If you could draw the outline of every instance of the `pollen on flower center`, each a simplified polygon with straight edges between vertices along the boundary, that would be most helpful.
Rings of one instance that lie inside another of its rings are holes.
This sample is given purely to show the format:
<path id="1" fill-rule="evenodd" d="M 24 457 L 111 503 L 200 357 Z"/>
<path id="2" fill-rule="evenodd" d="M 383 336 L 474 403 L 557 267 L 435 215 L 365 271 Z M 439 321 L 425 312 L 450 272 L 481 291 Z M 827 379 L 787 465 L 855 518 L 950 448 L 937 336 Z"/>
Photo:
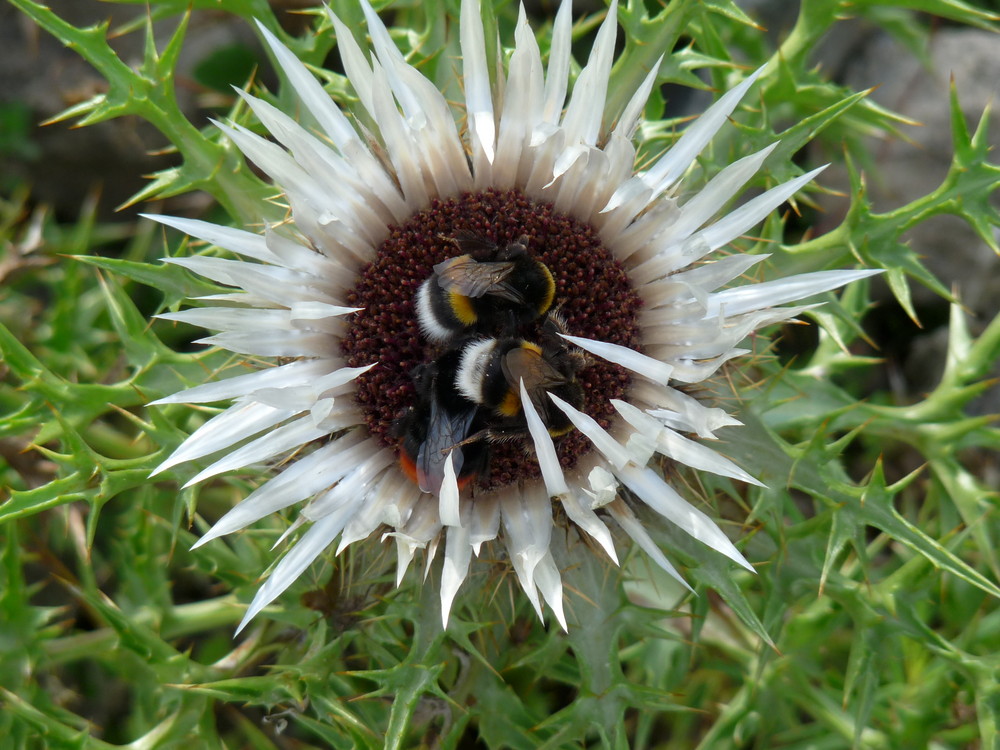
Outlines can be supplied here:
<path id="1" fill-rule="evenodd" d="M 433 202 L 429 208 L 414 215 L 404 226 L 393 228 L 371 263 L 364 267 L 346 300 L 349 305 L 365 309 L 351 317 L 340 346 L 349 366 L 379 365 L 357 379 L 356 398 L 370 432 L 380 444 L 398 448 L 398 424 L 418 398 L 413 370 L 440 357 L 444 348 L 429 341 L 420 331 L 414 301 L 415 293 L 437 264 L 460 253 L 448 238 L 469 231 L 501 246 L 526 236 L 528 251 L 551 269 L 556 289 L 553 307 L 565 323 L 568 333 L 638 349 L 640 341 L 637 316 L 641 303 L 624 270 L 590 227 L 516 191 L 488 190 Z M 624 397 L 631 381 L 624 368 L 592 356 L 576 376 L 584 392 L 583 410 L 606 428 L 615 412 L 609 400 Z M 539 476 L 537 460 L 527 455 L 522 440 L 492 446 L 489 472 L 479 480 L 482 488 L 498 487 Z M 591 449 L 590 441 L 575 431 L 557 440 L 557 454 L 566 469 Z M 540 320 L 524 325 L 517 333 L 529 341 L 535 339 Z"/>

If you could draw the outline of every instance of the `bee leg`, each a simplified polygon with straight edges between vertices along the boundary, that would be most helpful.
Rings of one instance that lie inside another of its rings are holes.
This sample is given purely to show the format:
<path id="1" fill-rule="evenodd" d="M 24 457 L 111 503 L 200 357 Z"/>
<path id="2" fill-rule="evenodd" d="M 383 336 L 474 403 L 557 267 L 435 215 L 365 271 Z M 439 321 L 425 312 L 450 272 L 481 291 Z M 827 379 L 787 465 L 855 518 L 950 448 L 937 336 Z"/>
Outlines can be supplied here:
<path id="1" fill-rule="evenodd" d="M 483 440 L 488 440 L 493 432 L 488 428 L 484 428 L 459 442 L 455 443 L 451 446 L 442 450 L 442 452 L 470 445 Z"/>

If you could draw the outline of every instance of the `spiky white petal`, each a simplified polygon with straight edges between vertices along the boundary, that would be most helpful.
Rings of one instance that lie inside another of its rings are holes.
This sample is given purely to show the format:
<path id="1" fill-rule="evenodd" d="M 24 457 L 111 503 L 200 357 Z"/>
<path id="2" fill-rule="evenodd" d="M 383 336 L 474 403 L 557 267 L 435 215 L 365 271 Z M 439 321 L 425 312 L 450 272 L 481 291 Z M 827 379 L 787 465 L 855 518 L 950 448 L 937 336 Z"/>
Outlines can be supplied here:
<path id="1" fill-rule="evenodd" d="M 472 548 L 469 542 L 469 529 L 460 525 L 453 525 L 448 527 L 444 560 L 442 568 L 441 589 L 441 613 L 443 627 L 447 627 L 450 612 L 453 600 L 459 588 L 467 576 L 471 557 Z"/>
<path id="2" fill-rule="evenodd" d="M 582 502 L 576 494 L 570 494 L 560 498 L 567 515 L 574 523 L 601 545 L 613 562 L 618 565 L 618 560 L 611 535 L 607 527 L 590 507 Z"/>
<path id="3" fill-rule="evenodd" d="M 482 544 L 493 540 L 498 536 L 500 520 L 500 503 L 497 497 L 484 497 L 480 496 L 472 503 L 470 512 L 469 543 L 475 555 L 479 555 Z"/>
<path id="4" fill-rule="evenodd" d="M 586 476 L 590 488 L 582 491 L 591 498 L 590 508 L 595 509 L 603 507 L 616 499 L 619 485 L 612 472 L 600 465 L 594 465 Z"/>
<path id="5" fill-rule="evenodd" d="M 302 509 L 301 514 L 309 520 L 315 520 L 329 514 L 358 494 L 367 494 L 392 462 L 392 454 L 385 449 L 373 454 L 364 461 L 352 466 L 343 466 L 337 477 L 336 484 L 326 491 L 317 496 Z M 337 549 L 338 554 L 343 550 L 344 544 Z"/>
<path id="6" fill-rule="evenodd" d="M 852 282 L 880 274 L 882 270 L 845 270 L 843 271 L 822 271 L 741 287 L 737 287 L 714 294 L 711 298 L 705 317 L 722 313 L 731 316 L 802 299 L 826 291 L 838 288 Z"/>
<path id="7" fill-rule="evenodd" d="M 267 357 L 301 357 L 318 356 L 336 346 L 337 339 L 329 334 L 306 331 L 284 331 L 278 330 L 266 331 L 240 330 L 221 333 L 195 340 L 195 343 L 217 346 L 237 353 Z"/>
<path id="8" fill-rule="evenodd" d="M 616 468 L 620 468 L 627 464 L 630 459 L 628 453 L 602 429 L 595 420 L 550 392 L 549 397 L 562 412 L 569 418 L 573 425 L 585 435 L 602 455 Z"/>
<path id="9" fill-rule="evenodd" d="M 290 316 L 290 310 L 254 309 L 223 307 L 204 307 L 202 308 L 192 308 L 174 313 L 164 313 L 155 317 L 221 331 L 244 331 L 248 329 L 286 331 L 293 329 Z"/>
<path id="10" fill-rule="evenodd" d="M 657 474 L 651 468 L 639 468 L 633 464 L 616 471 L 616 476 L 641 500 L 691 536 L 723 554 L 749 570 L 754 571 L 752 567 L 739 552 L 731 542 L 706 515 L 686 501 Z"/>
<path id="11" fill-rule="evenodd" d="M 336 361 L 329 361 L 324 374 L 304 384 L 276 388 L 258 387 L 252 393 L 254 400 L 280 408 L 295 410 L 302 410 L 314 407 L 317 401 L 325 397 L 341 393 L 344 386 L 351 383 L 361 375 L 374 367 L 374 364 L 364 367 L 340 367 Z"/>
<path id="12" fill-rule="evenodd" d="M 535 567 L 533 573 L 533 580 L 546 602 L 552 610 L 563 631 L 568 631 L 563 608 L 563 590 L 560 573 L 551 552 L 546 552 Z"/>
<path id="13" fill-rule="evenodd" d="M 369 113 L 373 113 L 372 93 L 373 83 L 371 66 L 366 55 L 360 48 L 351 32 L 329 5 L 325 4 L 324 8 L 334 27 L 339 55 L 348 79 L 351 83 L 365 110 Z"/>
<path id="14" fill-rule="evenodd" d="M 318 301 L 303 301 L 293 303 L 290 309 L 290 319 L 293 324 L 308 321 L 321 321 L 325 319 L 338 317 L 361 311 L 364 308 L 356 308 L 333 305 Z"/>
<path id="15" fill-rule="evenodd" d="M 587 64 L 578 77 L 561 124 L 566 136 L 563 152 L 559 155 L 553 168 L 552 177 L 553 182 L 569 170 L 577 160 L 596 145 L 603 115 L 609 76 L 617 33 L 617 0 L 612 0 L 606 18 L 599 29 Z"/>
<path id="16" fill-rule="evenodd" d="M 336 483 L 360 462 L 371 460 L 378 452 L 377 447 L 366 441 L 358 431 L 353 431 L 293 463 L 257 489 L 223 516 L 194 546 L 198 547 L 213 539 L 238 530 L 270 514 L 315 495 Z"/>
<path id="17" fill-rule="evenodd" d="M 479 0 L 462 0 L 460 23 L 461 46 L 463 53 L 463 75 L 467 113 L 474 157 L 474 170 L 479 173 L 488 167 L 482 161 L 483 157 L 488 164 L 493 164 L 496 131 L 492 93 L 489 80 L 485 48 L 485 41 Z"/>
<path id="18" fill-rule="evenodd" d="M 328 434 L 327 430 L 315 426 L 311 419 L 305 418 L 286 424 L 271 431 L 259 438 L 229 453 L 197 474 L 184 485 L 185 488 L 222 473 L 239 468 L 280 455 L 304 444 Z"/>
<path id="19" fill-rule="evenodd" d="M 341 206 L 336 215 L 352 232 L 363 237 L 373 246 L 385 238 L 387 223 L 391 223 L 402 208 L 402 203 L 394 193 L 386 202 L 371 194 L 369 186 L 363 183 L 353 165 L 303 128 L 290 117 L 267 102 L 243 92 L 237 91 L 258 118 L 288 151 L 299 167 L 315 175 L 316 185 L 323 190 Z"/>
<path id="20" fill-rule="evenodd" d="M 529 397 L 522 378 L 519 383 L 521 404 L 536 452 L 539 465 L 547 491 L 550 497 L 561 497 L 569 492 L 552 439 Z"/>
<path id="21" fill-rule="evenodd" d="M 648 413 L 664 422 L 667 426 L 687 432 L 692 432 L 705 439 L 715 439 L 714 431 L 722 427 L 731 426 L 740 426 L 740 422 L 718 407 L 707 407 L 695 398 L 676 389 L 668 387 L 659 387 L 651 383 L 637 383 L 631 395 L 633 401 L 649 405 Z"/>
<path id="22" fill-rule="evenodd" d="M 668 364 L 658 361 L 639 352 L 620 345 L 588 339 L 581 337 L 559 334 L 563 338 L 579 347 L 608 361 L 621 366 L 662 385 L 666 385 L 669 381 L 673 368 Z"/>
<path id="23" fill-rule="evenodd" d="M 536 127 L 541 122 L 543 102 L 543 73 L 540 52 L 534 35 L 527 23 L 523 6 L 521 6 L 515 33 L 516 47 L 509 64 L 508 83 L 509 88 L 522 92 L 519 96 L 506 98 L 501 116 L 496 158 L 493 165 L 493 182 L 499 188 L 509 189 L 515 186 L 522 163 L 522 157 L 527 153 L 525 147 Z"/>
<path id="24" fill-rule="evenodd" d="M 720 128 L 761 73 L 762 67 L 749 76 L 745 80 L 725 94 L 693 123 L 687 127 L 678 142 L 649 170 L 628 181 L 616 192 L 603 211 L 608 212 L 622 205 L 640 195 L 645 195 L 644 205 L 648 203 L 677 181 Z M 644 206 L 636 206 L 633 215 Z"/>
<path id="25" fill-rule="evenodd" d="M 633 95 L 615 126 L 612 136 L 621 138 L 623 142 L 630 142 L 639 123 L 644 108 L 654 85 L 664 58 L 662 55 L 652 67 L 640 86 Z"/>
<path id="26" fill-rule="evenodd" d="M 350 521 L 344 527 L 336 551 L 338 555 L 351 544 L 366 538 L 384 523 L 396 521 L 396 525 L 401 525 L 404 518 L 408 516 L 412 506 L 419 498 L 419 492 L 411 491 L 413 486 L 407 486 L 407 479 L 396 472 L 384 471 L 380 469 L 369 469 L 368 476 L 361 477 L 353 488 L 338 486 L 337 490 L 342 490 L 345 498 L 353 494 L 361 494 L 364 499 L 361 505 Z"/>
<path id="27" fill-rule="evenodd" d="M 409 214 L 402 206 L 402 200 L 395 183 L 373 156 L 343 113 L 328 96 L 319 83 L 298 59 L 274 35 L 258 22 L 260 30 L 300 100 L 338 149 L 357 171 L 362 182 L 371 186 L 371 191 L 384 204 L 390 208 L 396 207 L 400 220 Z M 409 206 L 410 213 L 414 207 Z"/>
<path id="28" fill-rule="evenodd" d="M 193 433 L 161 464 L 154 470 L 153 475 L 179 464 L 197 459 L 227 448 L 244 439 L 282 422 L 293 416 L 293 412 L 254 402 L 239 401 L 228 409 L 212 418 Z"/>
<path id="29" fill-rule="evenodd" d="M 268 248 L 265 238 L 258 234 L 194 219 L 143 213 L 140 216 L 174 228 L 187 234 L 242 256 L 269 263 L 280 262 L 279 258 Z"/>
<path id="30" fill-rule="evenodd" d="M 447 454 L 444 466 L 444 475 L 439 494 L 439 514 L 442 524 L 446 526 L 462 526 L 459 508 L 459 490 L 454 465 L 454 449 Z"/>
<path id="31" fill-rule="evenodd" d="M 522 493 L 506 492 L 500 496 L 501 513 L 505 532 L 505 540 L 517 577 L 540 617 L 541 610 L 534 581 L 534 569 L 548 551 L 552 528 L 551 517 L 551 504 L 543 486 L 536 485 L 525 488 Z"/>
<path id="32" fill-rule="evenodd" d="M 410 205 L 423 206 L 429 201 L 429 195 L 417 154 L 411 148 L 406 125 L 392 97 L 387 78 L 382 66 L 374 61 L 373 66 L 374 83 L 373 88 L 373 116 L 386 143 L 386 149 L 407 201 Z"/>
<path id="33" fill-rule="evenodd" d="M 764 485 L 724 456 L 702 444 L 684 437 L 628 402 L 614 399 L 611 403 L 627 422 L 656 444 L 657 452 L 682 464 L 698 470 L 706 471 L 735 479 L 758 486 Z"/>
<path id="34" fill-rule="evenodd" d="M 543 110 L 542 115 L 543 121 L 554 127 L 561 115 L 567 92 L 571 50 L 572 0 L 562 0 L 554 22 L 548 66 L 546 73 Z M 538 145 L 534 141 L 532 145 Z"/>
<path id="35" fill-rule="evenodd" d="M 330 545 L 353 515 L 364 496 L 357 496 L 353 503 L 344 505 L 335 512 L 325 516 L 312 524 L 302 537 L 283 557 L 256 594 L 236 631 L 240 632 L 252 618 L 271 602 L 296 580 L 307 567 Z"/>
<path id="36" fill-rule="evenodd" d="M 434 505 L 425 503 L 417 503 L 414 508 L 407 522 L 398 531 L 385 533 L 383 539 L 392 537 L 396 540 L 397 554 L 397 586 L 401 583 L 407 569 L 417 549 L 427 549 L 429 544 L 438 537 L 443 528 Z"/>
<path id="37" fill-rule="evenodd" d="M 298 301 L 320 301 L 337 305 L 339 301 L 320 279 L 285 268 L 212 257 L 196 256 L 182 258 L 178 257 L 164 258 L 164 262 L 183 267 L 211 280 L 230 286 L 239 287 L 268 301 L 283 305 Z"/>
<path id="38" fill-rule="evenodd" d="M 297 360 L 287 364 L 196 386 L 157 400 L 152 401 L 149 405 L 159 405 L 185 403 L 198 404 L 238 398 L 252 393 L 261 388 L 285 388 L 307 383 L 314 378 L 329 372 L 329 365 L 321 359 L 313 360 Z"/>
<path id="39" fill-rule="evenodd" d="M 693 593 L 693 590 L 676 569 L 667 559 L 634 514 L 622 500 L 618 499 L 606 506 L 606 510 L 622 528 L 639 546 L 651 559 L 672 577 Z"/>

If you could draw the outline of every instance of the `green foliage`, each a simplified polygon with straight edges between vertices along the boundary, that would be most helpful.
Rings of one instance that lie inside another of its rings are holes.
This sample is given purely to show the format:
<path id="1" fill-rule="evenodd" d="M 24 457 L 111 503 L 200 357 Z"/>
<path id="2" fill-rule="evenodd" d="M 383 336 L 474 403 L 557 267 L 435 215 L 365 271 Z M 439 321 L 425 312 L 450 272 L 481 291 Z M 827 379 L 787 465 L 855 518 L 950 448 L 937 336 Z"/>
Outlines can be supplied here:
<path id="1" fill-rule="evenodd" d="M 790 157 L 812 139 L 848 152 L 851 208 L 839 227 L 798 244 L 782 245 L 784 218 L 769 219 L 751 250 L 771 252 L 776 276 L 861 263 L 884 269 L 895 301 L 916 321 L 912 284 L 952 301 L 947 356 L 939 383 L 916 403 L 897 403 L 890 392 L 865 385 L 881 361 L 867 354 L 861 320 L 872 306 L 870 284 L 859 284 L 809 315 L 820 325 L 820 340 L 805 360 L 789 365 L 761 350 L 751 369 L 736 372 L 745 427 L 725 431 L 725 453 L 755 471 L 768 488 L 750 489 L 711 476 L 681 477 L 687 493 L 707 498 L 758 567 L 756 578 L 647 518 L 655 539 L 682 563 L 699 596 L 689 598 L 639 554 L 623 560 L 623 573 L 569 535 L 552 534 L 565 577 L 570 634 L 540 625 L 497 552 L 488 548 L 463 589 L 446 632 L 439 626 L 435 566 L 426 586 L 414 572 L 396 589 L 384 547 L 368 543 L 318 564 L 236 642 L 231 638 L 283 526 L 278 518 L 190 553 L 200 533 L 254 485 L 253 477 L 235 475 L 186 490 L 171 472 L 149 479 L 151 469 L 217 410 L 144 406 L 151 400 L 248 364 L 217 350 L 190 352 L 194 329 L 151 320 L 152 315 L 220 289 L 156 258 L 203 251 L 143 223 L 103 225 L 89 201 L 74 224 L 59 224 L 17 191 L 0 200 L 0 354 L 0 475 L 8 493 L 0 507 L 0 734 L 10 748 L 393 747 L 572 748 L 995 748 L 1000 720 L 1000 630 L 997 491 L 990 483 L 1000 439 L 994 419 L 973 410 L 1000 358 L 1000 315 L 974 334 L 947 282 L 936 278 L 902 238 L 931 216 L 948 213 L 965 220 L 994 252 L 1000 217 L 990 200 L 1000 180 L 987 137 L 987 115 L 971 130 L 952 94 L 953 161 L 941 185 L 928 195 L 884 214 L 874 211 L 865 193 L 863 136 L 895 131 L 905 120 L 821 76 L 809 54 L 849 14 L 862 15 L 918 49 L 928 33 L 921 12 L 995 31 L 996 17 L 959 0 L 804 0 L 791 33 L 774 49 L 736 2 L 630 2 L 619 9 L 626 42 L 611 81 L 614 112 L 665 50 L 661 81 L 723 90 L 733 68 L 766 65 L 756 95 L 698 164 L 703 175 L 781 138 L 758 188 L 800 173 Z M 216 131 L 191 125 L 175 103 L 175 70 L 192 8 L 261 20 L 310 65 L 320 66 L 334 43 L 322 13 L 301 39 L 286 35 L 267 0 L 158 0 L 122 31 L 145 34 L 146 54 L 133 68 L 113 52 L 107 23 L 77 28 L 33 0 L 10 0 L 25 16 L 80 54 L 108 81 L 108 90 L 62 113 L 82 126 L 131 114 L 152 123 L 182 158 L 178 167 L 156 174 L 134 202 L 205 190 L 241 225 L 282 218 L 272 194 Z M 448 61 L 457 51 L 454 1 L 393 5 L 395 41 L 451 96 L 460 94 Z M 680 122 L 665 119 L 658 94 L 648 106 L 644 159 L 668 147 Z M 342 76 L 320 72 L 330 91 L 350 110 L 353 96 Z M 517 8 L 501 3 L 491 21 L 508 41 Z M 346 0 L 332 4 L 351 27 L 362 28 L 360 8 Z M 241 78 L 247 58 L 220 53 L 214 62 Z M 583 44 L 602 14 L 578 22 L 574 38 Z M 152 20 L 173 23 L 169 41 L 155 44 Z M 287 105 L 287 87 L 261 95 Z M 240 104 L 230 117 L 257 128 Z M 718 398 L 732 398 L 730 383 L 715 383 Z"/>

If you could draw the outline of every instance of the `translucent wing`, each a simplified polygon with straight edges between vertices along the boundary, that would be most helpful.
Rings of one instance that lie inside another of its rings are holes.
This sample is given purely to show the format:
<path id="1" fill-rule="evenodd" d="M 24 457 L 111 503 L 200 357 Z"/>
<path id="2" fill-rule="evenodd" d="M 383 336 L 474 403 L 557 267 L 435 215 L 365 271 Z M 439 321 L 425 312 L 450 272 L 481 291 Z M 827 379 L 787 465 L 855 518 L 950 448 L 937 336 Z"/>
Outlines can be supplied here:
<path id="1" fill-rule="evenodd" d="M 513 349 L 504 356 L 501 365 L 505 378 L 511 387 L 517 389 L 522 380 L 536 410 L 543 414 L 548 412 L 548 399 L 544 397 L 544 392 L 568 382 L 567 377 L 546 360 L 540 353 L 530 348 L 520 347 Z"/>
<path id="2" fill-rule="evenodd" d="M 523 297 L 517 290 L 504 283 L 515 267 L 515 262 L 478 262 L 468 255 L 463 255 L 442 262 L 434 266 L 434 272 L 437 277 L 439 286 L 447 291 L 456 292 L 468 297 L 479 298 L 489 294 L 515 303 L 523 303 Z"/>
<path id="3" fill-rule="evenodd" d="M 474 257 L 486 260 L 494 260 L 498 251 L 498 246 L 486 237 L 469 230 L 458 230 L 450 237 L 441 237 L 460 249 L 462 253 L 470 254 Z"/>
<path id="4" fill-rule="evenodd" d="M 443 480 L 444 468 L 448 453 L 454 448 L 453 465 L 456 475 L 460 474 L 464 461 L 463 451 L 455 446 L 467 437 L 476 413 L 475 407 L 456 412 L 450 412 L 439 404 L 437 398 L 431 400 L 428 428 L 425 441 L 420 445 L 416 461 L 417 482 L 421 490 L 435 494 L 439 492 Z"/>

